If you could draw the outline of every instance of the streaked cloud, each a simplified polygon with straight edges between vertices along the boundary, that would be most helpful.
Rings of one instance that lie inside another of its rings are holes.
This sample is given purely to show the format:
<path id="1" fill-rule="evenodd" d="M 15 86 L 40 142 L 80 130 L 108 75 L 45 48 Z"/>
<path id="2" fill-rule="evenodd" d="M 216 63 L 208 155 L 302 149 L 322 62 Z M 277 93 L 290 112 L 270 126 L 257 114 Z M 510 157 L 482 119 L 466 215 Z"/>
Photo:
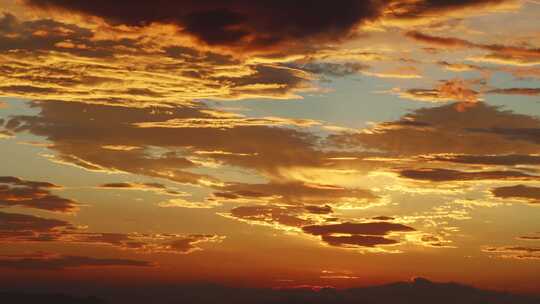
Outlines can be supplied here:
<path id="1" fill-rule="evenodd" d="M 146 261 L 138 260 L 114 258 L 100 258 L 81 256 L 46 254 L 36 254 L 38 255 L 23 256 L 0 256 L 0 268 L 10 268 L 20 270 L 59 270 L 83 268 L 120 267 L 150 267 L 155 266 L 151 263 Z"/>
<path id="2" fill-rule="evenodd" d="M 124 250 L 132 250 L 140 252 L 155 253 L 163 253 L 186 254 L 202 249 L 196 244 L 205 243 L 220 243 L 224 238 L 223 236 L 200 234 L 176 234 L 110 233 L 99 233 L 89 232 L 66 221 L 39 217 L 38 216 L 0 212 L 0 243 L 8 243 L 12 244 L 23 243 L 47 243 L 56 242 L 65 244 L 84 245 L 95 245 L 108 246 Z"/>
<path id="3" fill-rule="evenodd" d="M 69 213 L 76 211 L 78 208 L 79 203 L 76 202 L 70 199 L 64 198 L 51 193 L 51 190 L 58 189 L 62 187 L 46 182 L 26 181 L 16 177 L 4 176 L 0 178 L 0 205 L 4 207 L 16 207 L 14 206 L 29 208 L 40 209 L 50 211 Z"/>

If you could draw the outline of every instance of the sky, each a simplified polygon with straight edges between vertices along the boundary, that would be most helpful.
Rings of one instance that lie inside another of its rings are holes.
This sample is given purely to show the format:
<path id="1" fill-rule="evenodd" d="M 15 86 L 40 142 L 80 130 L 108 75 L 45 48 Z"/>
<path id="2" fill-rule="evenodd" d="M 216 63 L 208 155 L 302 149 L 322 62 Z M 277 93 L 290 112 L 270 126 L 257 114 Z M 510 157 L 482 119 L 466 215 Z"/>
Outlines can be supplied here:
<path id="1" fill-rule="evenodd" d="M 540 294 L 540 18 L 540 2 L 504 0 L 283 1 L 124 1 L 0 0 L 0 283 L 15 286 L 98 282 L 111 285 L 137 283 L 141 277 L 154 284 L 211 282 L 228 286 L 286 288 L 305 286 L 359 287 L 424 277 L 437 281 L 453 281 L 488 289 Z"/>

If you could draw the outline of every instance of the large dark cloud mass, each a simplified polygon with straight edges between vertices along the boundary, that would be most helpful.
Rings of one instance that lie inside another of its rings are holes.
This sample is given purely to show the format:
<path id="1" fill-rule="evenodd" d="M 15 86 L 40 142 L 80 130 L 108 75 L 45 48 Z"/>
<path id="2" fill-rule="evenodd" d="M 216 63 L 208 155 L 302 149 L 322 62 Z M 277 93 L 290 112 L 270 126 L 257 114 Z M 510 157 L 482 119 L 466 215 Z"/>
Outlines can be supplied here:
<path id="1" fill-rule="evenodd" d="M 170 0 L 152 1 L 106 1 L 102 0 L 92 1 L 30 0 L 26 3 L 42 8 L 58 8 L 102 17 L 112 24 L 124 24 L 134 26 L 143 26 L 153 23 L 164 23 L 177 25 L 190 34 L 211 45 L 232 45 L 247 41 L 252 45 L 260 46 L 277 44 L 286 40 L 322 37 L 337 38 L 347 34 L 356 24 L 364 20 L 374 18 L 379 14 L 380 1 L 363 1 L 347 0 L 336 2 L 329 6 L 327 1 L 314 1 L 300 0 L 283 2 L 270 0 L 256 1 L 243 0 L 225 1 L 208 0 L 204 1 L 174 1 Z"/>
<path id="2" fill-rule="evenodd" d="M 201 1 L 190 0 L 184 1 L 165 0 L 155 1 L 108 1 L 104 0 L 88 1 L 78 0 L 74 1 L 62 0 L 26 0 L 27 5 L 47 9 L 58 9 L 101 17 L 111 24 L 120 24 L 134 26 L 144 26 L 154 23 L 174 24 L 189 34 L 210 45 L 240 45 L 254 47 L 272 46 L 297 40 L 331 41 L 347 37 L 358 24 L 385 16 L 402 19 L 422 18 L 427 14 L 437 13 L 442 16 L 449 11 L 455 11 L 470 7 L 481 7 L 500 4 L 506 0 L 479 0 L 445 1 L 433 0 L 411 1 L 397 0 L 391 1 L 369 0 L 317 1 L 302 0 L 284 1 L 263 0 L 259 1 L 240 0 L 224 1 L 211 0 Z"/>

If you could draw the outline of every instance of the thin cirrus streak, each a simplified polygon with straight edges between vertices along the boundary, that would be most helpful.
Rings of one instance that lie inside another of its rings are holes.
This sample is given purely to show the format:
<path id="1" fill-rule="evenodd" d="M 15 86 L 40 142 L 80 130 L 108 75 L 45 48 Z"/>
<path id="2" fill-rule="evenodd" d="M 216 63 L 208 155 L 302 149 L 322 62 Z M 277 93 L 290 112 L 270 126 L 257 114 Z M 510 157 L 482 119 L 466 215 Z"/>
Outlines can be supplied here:
<path id="1" fill-rule="evenodd" d="M 0 293 L 0 300 L 16 302 L 22 290 L 32 293 L 73 293 L 73 301 L 91 294 L 113 303 L 183 302 L 204 303 L 219 300 L 238 303 L 341 302 L 421 303 L 442 300 L 450 289 L 461 303 L 535 303 L 540 292 L 536 283 L 540 267 L 538 249 L 540 185 L 540 43 L 537 1 L 497 0 L 288 1 L 122 1 L 0 0 L 0 257 L 0 281 L 9 293 Z M 148 293 L 138 295 L 133 286 Z"/>

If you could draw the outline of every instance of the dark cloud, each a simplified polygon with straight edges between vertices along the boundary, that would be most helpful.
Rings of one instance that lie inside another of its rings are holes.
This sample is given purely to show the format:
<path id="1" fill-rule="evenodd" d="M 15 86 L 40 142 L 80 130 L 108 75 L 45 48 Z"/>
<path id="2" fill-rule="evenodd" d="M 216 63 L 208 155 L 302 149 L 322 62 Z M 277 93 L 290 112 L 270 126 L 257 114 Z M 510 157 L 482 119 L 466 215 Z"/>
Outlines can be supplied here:
<path id="1" fill-rule="evenodd" d="M 217 235 L 195 234 L 165 234 L 117 233 L 109 233 L 89 232 L 70 223 L 62 220 L 50 219 L 29 215 L 0 212 L 0 243 L 54 242 L 58 242 L 68 244 L 83 244 L 92 245 L 111 246 L 120 249 L 126 249 L 144 252 L 157 252 L 183 254 L 187 254 L 201 249 L 198 244 L 203 243 L 219 243 L 225 238 Z"/>
<path id="2" fill-rule="evenodd" d="M 387 221 L 391 221 L 395 219 L 395 218 L 387 216 L 379 216 L 371 218 L 374 220 Z"/>
<path id="3" fill-rule="evenodd" d="M 80 256 L 51 255 L 51 256 L 45 255 L 41 257 L 0 257 L 0 268 L 10 268 L 20 270 L 61 270 L 74 268 L 101 267 L 117 267 L 121 266 L 126 267 L 150 267 L 154 265 L 150 262 L 138 260 L 111 258 L 100 258 Z"/>
<path id="4" fill-rule="evenodd" d="M 375 236 L 355 235 L 344 236 L 322 235 L 321 239 L 325 242 L 332 246 L 339 246 L 337 247 L 346 246 L 373 247 L 380 245 L 390 245 L 399 243 L 400 242 L 392 239 L 388 239 L 384 237 Z"/>
<path id="5" fill-rule="evenodd" d="M 203 106 L 164 108 L 132 108 L 59 102 L 51 103 L 42 102 L 33 104 L 41 109 L 40 115 L 12 117 L 7 124 L 12 124 L 12 130 L 21 132 L 27 130 L 36 135 L 46 137 L 51 143 L 50 148 L 57 153 L 53 161 L 74 165 L 88 170 L 125 172 L 168 179 L 174 182 L 210 186 L 215 190 L 213 203 L 231 200 L 255 201 L 266 200 L 277 204 L 300 205 L 333 205 L 337 203 L 362 203 L 377 200 L 377 196 L 368 190 L 359 188 L 347 188 L 297 180 L 289 171 L 297 172 L 296 167 L 307 168 L 333 169 L 336 162 L 329 162 L 328 158 L 331 154 L 322 150 L 317 136 L 301 127 L 312 122 L 292 119 L 251 119 L 238 114 L 214 110 Z M 222 166 L 227 165 L 249 170 L 253 173 L 262 175 L 270 180 L 266 184 L 224 183 L 209 174 L 202 174 L 192 170 L 204 168 L 206 163 Z M 133 189 L 134 184 L 112 184 L 123 189 Z M 137 185 L 138 188 L 149 188 L 149 185 Z M 267 138 L 281 138 L 276 142 Z"/>
<path id="6" fill-rule="evenodd" d="M 477 71 L 482 71 L 487 70 L 487 68 L 475 65 L 462 63 L 452 63 L 445 61 L 438 61 L 437 64 L 443 67 L 448 70 L 456 72 Z"/>
<path id="7" fill-rule="evenodd" d="M 204 107 L 147 108 L 143 109 L 55 102 L 35 104 L 42 109 L 38 116 L 14 117 L 9 121 L 15 125 L 25 122 L 15 129 L 20 131 L 27 130 L 37 135 L 44 136 L 53 142 L 52 148 L 59 152 L 58 161 L 75 164 L 88 170 L 120 171 L 165 178 L 178 182 L 196 184 L 203 180 L 216 182 L 212 177 L 187 171 L 200 166 L 192 159 L 201 157 L 214 159 L 218 162 L 276 174 L 278 166 L 283 167 L 294 165 L 314 165 L 324 163 L 320 153 L 316 149 L 314 136 L 296 129 L 273 127 L 271 121 L 266 121 L 262 124 L 243 123 L 237 114 L 213 111 Z M 138 149 L 112 149 L 108 147 L 141 147 Z M 223 151 L 224 153 L 195 154 L 206 151 Z M 282 138 L 278 143 L 264 139 L 266 138 Z M 150 147 L 161 147 L 162 151 L 156 151 Z M 152 122 L 141 128 L 140 123 Z M 288 122 L 276 121 L 278 126 Z M 200 126 L 202 120 L 208 127 Z"/>
<path id="8" fill-rule="evenodd" d="M 5 177 L 0 177 L 0 206 L 10 207 L 15 206 L 19 206 L 29 208 L 41 209 L 49 211 L 62 212 L 72 212 L 76 210 L 78 205 L 75 201 L 57 196 L 51 193 L 49 189 L 60 188 L 59 186 L 46 182 L 25 181 L 15 177 L 3 176 Z"/>
<path id="9" fill-rule="evenodd" d="M 290 227 L 301 227 L 312 223 L 312 221 L 302 215 L 302 211 L 306 212 L 300 208 L 291 207 L 267 206 L 242 206 L 231 209 L 230 213 L 230 217 L 244 221 L 256 223 L 277 224 Z"/>
<path id="10" fill-rule="evenodd" d="M 461 9 L 472 8 L 485 9 L 491 6 L 495 6 L 510 1 L 502 0 L 423 0 L 419 1 L 389 1 L 391 7 L 390 14 L 399 19 L 417 19 L 426 18 L 429 16 L 444 16 L 445 13 L 463 10 Z"/>
<path id="11" fill-rule="evenodd" d="M 343 234 L 360 235 L 374 235 L 376 236 L 385 235 L 391 232 L 408 232 L 415 231 L 415 229 L 398 223 L 380 222 L 373 222 L 371 223 L 346 223 L 326 225 L 316 225 L 303 227 L 303 230 L 307 233 L 315 235 Z"/>
<path id="12" fill-rule="evenodd" d="M 497 256 L 501 258 L 507 258 L 521 260 L 540 260 L 540 247 L 516 246 L 503 246 L 501 247 L 487 247 L 483 248 L 483 252 L 491 254 L 495 254 Z"/>
<path id="13" fill-rule="evenodd" d="M 482 165 L 495 165 L 506 166 L 529 165 L 540 165 L 540 155 L 515 154 L 503 155 L 471 155 L 459 154 L 457 155 L 436 155 L 425 157 L 426 160 L 433 161 L 450 162 L 462 164 L 469 164 L 473 165 L 477 164 Z"/>
<path id="14" fill-rule="evenodd" d="M 284 3 L 266 0 L 255 2 L 244 0 L 236 0 L 225 3 L 218 1 L 160 1 L 159 5 L 154 3 L 117 1 L 113 3 L 106 1 L 97 1 L 90 5 L 84 1 L 28 0 L 27 3 L 33 6 L 43 8 L 58 8 L 102 17 L 112 24 L 123 24 L 135 26 L 144 26 L 154 23 L 176 24 L 185 32 L 210 45 L 241 45 L 253 48 L 262 48 L 299 40 L 338 40 L 350 34 L 354 26 L 362 22 L 379 16 L 381 6 L 379 1 L 364 1 L 348 0 L 330 5 L 324 2 L 316 2 L 299 0 L 292 3 Z"/>
<path id="15" fill-rule="evenodd" d="M 25 0 L 28 5 L 44 9 L 57 9 L 102 17 L 109 23 L 114 25 L 147 26 L 153 23 L 175 24 L 183 31 L 210 45 L 240 46 L 252 49 L 266 49 L 276 46 L 297 45 L 303 43 L 338 41 L 351 35 L 356 27 L 364 22 L 374 20 L 382 16 L 398 19 L 421 19 L 428 15 L 438 14 L 442 18 L 446 13 L 471 8 L 485 9 L 486 7 L 506 2 L 502 0 L 447 1 L 425 0 L 412 2 L 408 1 L 347 0 L 333 3 L 298 0 L 285 3 L 267 0 L 261 1 L 235 0 L 224 3 L 219 1 L 179 1 L 166 0 L 158 3 L 117 1 L 113 3 L 102 0 L 89 4 L 84 1 L 42 0 Z"/>
<path id="16" fill-rule="evenodd" d="M 516 239 L 530 241 L 535 241 L 540 240 L 540 233 L 535 234 L 537 235 L 526 235 L 520 236 Z"/>
<path id="17" fill-rule="evenodd" d="M 408 156 L 447 153 L 481 155 L 536 154 L 540 153 L 540 140 L 536 140 L 539 133 L 533 130 L 540 130 L 540 120 L 534 116 L 519 114 L 480 102 L 464 111 L 459 108 L 459 104 L 452 104 L 436 107 L 419 109 L 409 114 L 405 115 L 399 120 L 377 124 L 367 132 L 355 133 L 346 133 L 332 136 L 328 139 L 333 144 L 345 147 L 361 147 L 386 153 L 393 156 Z"/>
<path id="18" fill-rule="evenodd" d="M 435 182 L 458 181 L 491 180 L 538 180 L 540 177 L 523 173 L 519 171 L 463 171 L 438 168 L 424 168 L 420 169 L 408 169 L 399 171 L 399 175 L 405 178 Z"/>
<path id="19" fill-rule="evenodd" d="M 136 41 L 131 39 L 111 40 L 93 40 L 94 34 L 91 30 L 72 24 L 68 24 L 50 19 L 45 19 L 26 21 L 21 21 L 15 16 L 5 12 L 0 18 L 0 52 L 3 53 L 19 51 L 38 52 L 50 51 L 67 52 L 75 55 L 89 57 L 99 57 L 101 58 L 113 56 L 114 52 L 111 48 L 122 46 L 125 50 L 135 47 Z M 29 86 L 10 86 L 3 90 L 22 91 L 30 91 L 38 93 L 50 93 L 51 88 L 40 88 Z"/>
<path id="20" fill-rule="evenodd" d="M 486 93 L 494 94 L 513 95 L 538 96 L 540 95 L 540 88 L 505 88 L 503 89 L 496 89 L 490 90 Z"/>
<path id="21" fill-rule="evenodd" d="M 327 205 L 323 206 L 306 206 L 305 209 L 311 213 L 316 214 L 329 214 L 333 213 L 333 209 L 331 206 Z"/>
<path id="22" fill-rule="evenodd" d="M 214 235 L 205 235 L 200 234 L 196 235 L 189 235 L 181 237 L 176 237 L 175 239 L 164 242 L 160 251 L 167 252 L 173 252 L 186 254 L 195 251 L 201 250 L 201 248 L 197 246 L 198 243 L 213 242 L 218 242 L 222 240 L 222 238 L 218 236 Z"/>
<path id="23" fill-rule="evenodd" d="M 520 65 L 535 64 L 540 60 L 540 48 L 529 48 L 517 46 L 511 46 L 496 44 L 485 44 L 477 43 L 462 39 L 451 37 L 442 37 L 430 35 L 414 31 L 406 32 L 406 36 L 420 42 L 427 43 L 442 48 L 474 48 L 489 51 L 492 53 L 476 58 L 471 58 L 472 60 L 499 63 Z"/>
<path id="24" fill-rule="evenodd" d="M 461 47 L 459 48 L 468 47 L 477 47 L 477 44 L 471 42 L 466 40 L 457 38 L 449 37 L 442 37 L 429 35 L 422 33 L 414 31 L 406 32 L 406 36 L 415 40 L 443 47 Z"/>
<path id="25" fill-rule="evenodd" d="M 128 190 L 150 191 L 161 194 L 175 196 L 186 196 L 187 193 L 170 188 L 160 183 L 150 182 L 144 183 L 122 182 L 115 182 L 103 184 L 98 186 L 99 189 L 105 189 Z"/>
<path id="26" fill-rule="evenodd" d="M 339 204 L 340 201 L 351 200 L 363 201 L 367 202 L 376 200 L 378 197 L 369 190 L 361 189 L 352 189 L 332 186 L 316 185 L 311 185 L 299 182 L 289 182 L 285 183 L 271 182 L 273 183 L 261 184 L 231 183 L 219 188 L 220 192 L 215 193 L 217 197 L 239 199 L 237 198 L 250 199 L 268 199 L 283 204 L 295 205 L 310 204 L 323 205 L 321 206 L 311 206 L 306 208 L 314 213 L 332 212 L 328 208 L 327 204 Z"/>
<path id="27" fill-rule="evenodd" d="M 19 233 L 23 235 L 37 233 L 37 234 L 50 232 L 62 229 L 74 229 L 74 227 L 69 223 L 65 221 L 53 219 L 47 219 L 30 215 L 17 214 L 0 212 L 0 233 L 1 237 L 8 236 L 9 233 Z"/>
<path id="28" fill-rule="evenodd" d="M 525 200 L 532 204 L 536 204 L 540 203 L 540 187 L 535 187 L 524 185 L 516 185 L 514 186 L 498 187 L 491 190 L 491 193 L 496 197 L 504 199 L 518 199 Z"/>
<path id="29" fill-rule="evenodd" d="M 487 135 L 491 134 L 501 136 L 513 140 L 517 143 L 520 141 L 530 142 L 536 144 L 540 144 L 540 128 L 536 127 L 530 128 L 525 127 L 519 128 L 495 127 L 489 128 L 471 128 L 467 130 L 470 132 L 481 133 Z"/>
<path id="30" fill-rule="evenodd" d="M 341 63 L 329 62 L 313 62 L 302 63 L 297 63 L 289 64 L 293 67 L 312 73 L 332 77 L 341 77 L 358 74 L 361 71 L 365 70 L 369 68 L 369 66 L 359 62 L 345 62 Z"/>
<path id="31" fill-rule="evenodd" d="M 385 245 L 391 245 L 401 243 L 396 240 L 385 237 L 392 233 L 398 233 L 414 232 L 416 229 L 401 224 L 386 222 L 353 223 L 347 223 L 320 225 L 313 225 L 301 227 L 303 231 L 308 234 L 320 236 L 322 241 L 332 246 L 343 247 L 366 247 L 370 248 Z"/>

